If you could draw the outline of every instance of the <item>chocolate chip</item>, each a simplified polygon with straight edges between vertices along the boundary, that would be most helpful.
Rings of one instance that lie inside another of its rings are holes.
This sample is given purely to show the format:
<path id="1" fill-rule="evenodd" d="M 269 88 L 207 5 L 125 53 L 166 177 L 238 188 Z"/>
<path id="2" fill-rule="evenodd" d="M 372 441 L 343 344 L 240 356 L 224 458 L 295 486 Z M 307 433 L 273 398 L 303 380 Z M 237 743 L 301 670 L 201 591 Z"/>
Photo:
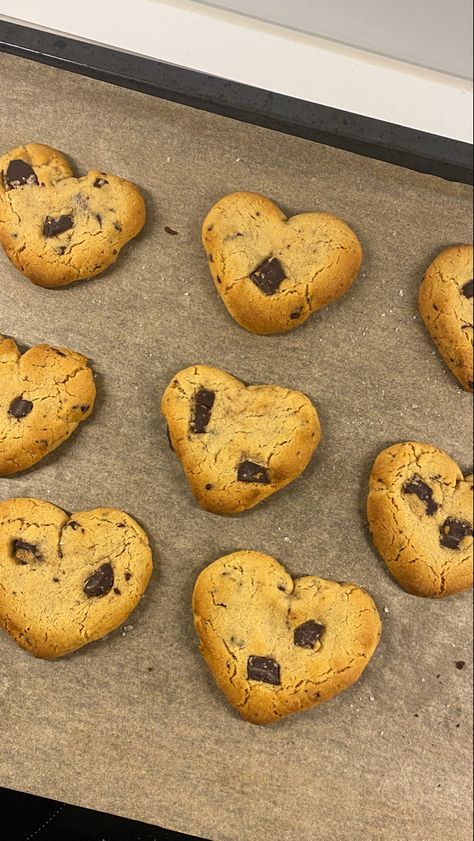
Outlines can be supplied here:
<path id="1" fill-rule="evenodd" d="M 325 629 L 325 626 L 312 620 L 308 620 L 297 627 L 294 631 L 294 644 L 300 647 L 312 649 L 321 636 Z"/>
<path id="2" fill-rule="evenodd" d="M 170 227 L 169 226 L 165 226 L 164 228 L 165 232 L 171 235 L 178 235 L 178 232 Z"/>
<path id="3" fill-rule="evenodd" d="M 132 578 L 132 574 L 128 571 L 127 570 L 124 574 L 124 577 L 126 581 L 128 581 Z"/>
<path id="4" fill-rule="evenodd" d="M 247 666 L 247 679 L 268 683 L 274 685 L 280 685 L 280 666 L 273 658 L 253 655 L 248 657 Z"/>
<path id="5" fill-rule="evenodd" d="M 121 595 L 121 592 L 119 588 L 115 587 L 114 586 L 114 591 L 113 589 L 114 594 L 119 595 Z"/>
<path id="6" fill-rule="evenodd" d="M 6 189 L 14 189 L 26 185 L 39 185 L 38 179 L 32 167 L 25 162 L 19 159 L 13 159 L 9 164 L 5 176 L 5 181 Z"/>
<path id="7" fill-rule="evenodd" d="M 212 408 L 215 401 L 215 392 L 202 388 L 196 394 L 194 400 L 194 416 L 191 422 L 191 432 L 198 434 L 205 433 L 210 420 Z"/>
<path id="8" fill-rule="evenodd" d="M 206 484 L 205 487 L 205 489 L 209 491 L 210 490 L 214 487 L 213 486 L 212 484 Z"/>
<path id="9" fill-rule="evenodd" d="M 455 661 L 455 665 L 456 669 L 461 670 L 465 667 L 465 661 L 459 660 L 460 661 Z"/>
<path id="10" fill-rule="evenodd" d="M 48 216 L 45 218 L 43 226 L 43 233 L 45 237 L 49 238 L 60 234 L 72 228 L 74 223 L 72 217 L 68 215 L 62 215 L 61 217 L 55 218 Z"/>
<path id="11" fill-rule="evenodd" d="M 270 479 L 268 473 L 267 468 L 247 460 L 245 460 L 239 465 L 237 474 L 238 480 L 242 482 L 264 484 L 270 484 Z"/>
<path id="12" fill-rule="evenodd" d="M 25 399 L 21 396 L 14 398 L 9 407 L 8 414 L 12 417 L 17 419 L 21 419 L 25 417 L 32 411 L 33 407 L 33 403 L 30 401 Z"/>
<path id="13" fill-rule="evenodd" d="M 88 405 L 81 405 L 80 408 L 81 412 L 84 414 L 89 410 L 90 406 Z"/>
<path id="14" fill-rule="evenodd" d="M 112 589 L 114 582 L 114 574 L 113 569 L 110 563 L 104 563 L 91 575 L 86 580 L 83 587 L 83 592 L 90 597 L 99 597 L 105 595 Z"/>
<path id="15" fill-rule="evenodd" d="M 13 541 L 12 548 L 13 557 L 18 564 L 25 565 L 34 561 L 40 563 L 44 561 L 44 560 L 36 545 L 18 539 Z"/>
<path id="16" fill-rule="evenodd" d="M 412 480 L 406 483 L 403 487 L 403 492 L 409 494 L 413 494 L 423 502 L 426 504 L 426 513 L 431 516 L 436 512 L 439 506 L 433 499 L 433 492 L 430 486 L 425 483 L 419 476 L 414 476 Z"/>
<path id="17" fill-rule="evenodd" d="M 100 188 L 106 184 L 110 183 L 104 178 L 97 178 L 94 182 L 93 186 L 97 188 Z"/>
<path id="18" fill-rule="evenodd" d="M 60 582 L 60 579 L 56 577 L 53 577 L 53 582 L 58 583 Z"/>
<path id="19" fill-rule="evenodd" d="M 459 549 L 460 544 L 463 538 L 474 533 L 472 527 L 468 522 L 449 517 L 448 517 L 440 528 L 440 543 L 443 547 L 455 550 Z"/>
<path id="20" fill-rule="evenodd" d="M 461 291 L 462 291 L 463 296 L 469 299 L 473 298 L 473 279 L 468 280 L 463 286 Z"/>
<path id="21" fill-rule="evenodd" d="M 301 308 L 297 308 L 299 309 L 295 309 L 290 315 L 290 319 L 294 320 L 298 319 L 301 315 Z"/>
<path id="22" fill-rule="evenodd" d="M 251 279 L 255 284 L 265 295 L 270 296 L 274 294 L 278 291 L 280 284 L 286 276 L 282 267 L 277 258 L 268 258 L 257 268 L 249 275 Z"/>

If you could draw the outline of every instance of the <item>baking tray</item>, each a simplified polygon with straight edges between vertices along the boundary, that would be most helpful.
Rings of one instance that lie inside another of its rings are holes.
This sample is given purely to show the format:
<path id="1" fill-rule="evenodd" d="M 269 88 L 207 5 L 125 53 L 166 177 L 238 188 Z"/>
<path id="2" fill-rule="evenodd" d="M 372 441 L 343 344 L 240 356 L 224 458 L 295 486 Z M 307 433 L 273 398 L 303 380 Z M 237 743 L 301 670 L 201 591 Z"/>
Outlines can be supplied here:
<path id="1" fill-rule="evenodd" d="M 364 517 L 366 485 L 372 459 L 388 442 L 412 438 L 429 441 L 450 452 L 464 470 L 470 468 L 471 397 L 460 390 L 437 356 L 416 313 L 416 290 L 425 266 L 444 245 L 470 238 L 471 188 L 326 146 L 5 55 L 0 56 L 3 94 L 0 149 L 36 138 L 69 154 L 81 172 L 94 165 L 130 178 L 143 188 L 150 216 L 145 230 L 104 277 L 55 292 L 34 288 L 1 256 L 0 330 L 25 345 L 45 341 L 67 345 L 90 356 L 97 375 L 99 397 L 94 415 L 70 441 L 28 473 L 0 482 L 0 496 L 40 496 L 73 511 L 102 504 L 122 507 L 144 524 L 155 548 L 156 572 L 145 598 L 124 629 L 58 663 L 43 663 L 24 654 L 4 635 L 0 638 L 1 784 L 220 841 L 263 838 L 379 841 L 462 841 L 469 836 L 471 660 L 469 594 L 437 603 L 408 596 L 392 581 L 369 542 Z M 373 593 L 385 622 L 382 643 L 360 684 L 322 707 L 263 729 L 242 722 L 217 691 L 198 654 L 189 604 L 194 580 L 203 565 L 237 548 L 253 548 L 277 556 L 291 572 L 354 580 Z M 325 436 L 310 469 L 294 484 L 244 516 L 226 519 L 197 509 L 168 445 L 159 409 L 162 390 L 177 370 L 193 362 L 214 363 L 250 382 L 275 382 L 307 392 L 318 406 Z M 278 201 L 288 213 L 324 208 L 348 220 L 362 240 L 365 257 L 360 277 L 349 294 L 287 336 L 253 337 L 232 322 L 214 291 L 199 238 L 200 222 L 215 199 L 234 189 L 257 189 Z"/>

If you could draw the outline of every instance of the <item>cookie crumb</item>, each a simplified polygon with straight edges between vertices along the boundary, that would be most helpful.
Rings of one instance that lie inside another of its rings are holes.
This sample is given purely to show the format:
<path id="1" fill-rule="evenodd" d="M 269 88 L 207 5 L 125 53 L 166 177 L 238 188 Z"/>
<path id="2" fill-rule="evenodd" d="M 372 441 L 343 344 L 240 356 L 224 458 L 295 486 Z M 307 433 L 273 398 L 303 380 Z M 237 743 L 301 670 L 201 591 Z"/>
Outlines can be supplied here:
<path id="1" fill-rule="evenodd" d="M 463 669 L 466 664 L 465 665 L 465 661 L 461 660 L 457 660 L 459 661 L 455 661 L 455 665 L 456 669 L 461 670 Z"/>
<path id="2" fill-rule="evenodd" d="M 389 609 L 386 605 L 383 609 L 385 613 L 389 613 Z"/>
<path id="3" fill-rule="evenodd" d="M 398 294 L 399 294 L 400 297 L 403 297 L 404 296 L 404 292 L 403 289 L 400 289 Z"/>

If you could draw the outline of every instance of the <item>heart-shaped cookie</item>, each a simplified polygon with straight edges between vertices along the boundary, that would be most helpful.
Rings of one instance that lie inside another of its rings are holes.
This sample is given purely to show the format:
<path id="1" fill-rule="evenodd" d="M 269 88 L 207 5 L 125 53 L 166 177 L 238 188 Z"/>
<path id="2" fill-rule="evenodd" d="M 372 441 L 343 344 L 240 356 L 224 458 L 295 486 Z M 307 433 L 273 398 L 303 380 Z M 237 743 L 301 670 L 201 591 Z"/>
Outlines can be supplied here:
<path id="1" fill-rule="evenodd" d="M 245 719 L 257 724 L 269 723 L 289 714 L 303 710 L 326 701 L 358 680 L 376 649 L 380 638 L 381 624 L 377 609 L 369 594 L 354 584 L 340 583 L 311 576 L 293 579 L 274 558 L 254 551 L 239 551 L 217 560 L 202 571 L 196 582 L 193 595 L 193 607 L 195 626 L 200 639 L 200 650 L 217 683 L 229 701 Z"/>
<path id="2" fill-rule="evenodd" d="M 439 254 L 427 269 L 419 290 L 419 310 L 425 324 L 443 359 L 464 389 L 472 393 L 474 388 L 473 359 L 473 245 L 457 245 L 446 249 Z"/>
<path id="3" fill-rule="evenodd" d="M 244 328 L 257 334 L 271 334 L 292 329 L 303 323 L 311 313 L 329 304 L 347 291 L 358 272 L 362 257 L 362 250 L 356 235 L 343 221 L 328 213 L 305 213 L 288 218 L 272 201 L 259 194 L 247 192 L 237 192 L 224 197 L 213 206 L 203 223 L 202 239 L 208 258 L 210 270 L 218 292 L 232 317 Z"/>
<path id="4" fill-rule="evenodd" d="M 92 412 L 96 393 L 93 375 L 85 357 L 66 348 L 54 348 L 47 345 L 37 345 L 22 355 L 14 341 L 0 337 L 0 476 L 10 475 L 30 467 L 65 441 Z"/>
<path id="5" fill-rule="evenodd" d="M 38 657 L 49 659 L 59 657 L 102 637 L 122 623 L 136 606 L 147 586 L 152 570 L 152 557 L 146 534 L 130 516 L 118 510 L 103 508 L 69 515 L 50 503 L 33 499 L 11 499 L 0 503 L 0 624 L 20 646 Z"/>
<path id="6" fill-rule="evenodd" d="M 317 413 L 311 401 L 302 393 L 273 385 L 247 385 L 226 372 L 208 366 L 196 365 L 180 371 L 167 387 L 162 400 L 162 410 L 167 422 L 171 446 L 182 463 L 193 493 L 200 505 L 210 511 L 221 514 L 235 514 L 254 506 L 292 481 L 305 469 L 320 439 L 320 426 Z"/>
<path id="7" fill-rule="evenodd" d="M 30 144 L 14 149 L 0 157 L 0 242 L 13 264 L 36 285 L 51 288 L 65 286 L 75 281 L 95 277 L 115 262 L 122 247 L 141 230 L 145 221 L 145 205 L 138 188 L 130 182 L 107 173 L 92 170 L 84 177 L 76 178 L 66 158 L 58 151 L 40 144 Z"/>
<path id="8" fill-rule="evenodd" d="M 451 595 L 472 587 L 473 577 L 473 475 L 464 477 L 456 463 L 444 452 L 428 444 L 407 442 L 393 445 L 381 452 L 376 459 L 370 476 L 367 509 L 369 526 L 375 545 L 392 574 L 405 590 L 415 595 L 434 598 Z"/>

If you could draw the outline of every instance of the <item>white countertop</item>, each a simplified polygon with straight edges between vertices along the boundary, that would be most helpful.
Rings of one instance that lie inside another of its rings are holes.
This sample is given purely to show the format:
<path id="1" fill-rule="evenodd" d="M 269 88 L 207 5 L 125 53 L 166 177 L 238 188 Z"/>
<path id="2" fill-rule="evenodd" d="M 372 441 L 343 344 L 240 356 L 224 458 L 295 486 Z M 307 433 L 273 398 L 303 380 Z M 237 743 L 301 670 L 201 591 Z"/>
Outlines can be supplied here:
<path id="1" fill-rule="evenodd" d="M 0 17 L 157 59 L 217 76 L 435 134 L 473 143 L 472 82 L 466 79 L 423 68 L 320 38 L 186 0 L 83 0 L 79 3 L 68 0 L 0 0 Z"/>

